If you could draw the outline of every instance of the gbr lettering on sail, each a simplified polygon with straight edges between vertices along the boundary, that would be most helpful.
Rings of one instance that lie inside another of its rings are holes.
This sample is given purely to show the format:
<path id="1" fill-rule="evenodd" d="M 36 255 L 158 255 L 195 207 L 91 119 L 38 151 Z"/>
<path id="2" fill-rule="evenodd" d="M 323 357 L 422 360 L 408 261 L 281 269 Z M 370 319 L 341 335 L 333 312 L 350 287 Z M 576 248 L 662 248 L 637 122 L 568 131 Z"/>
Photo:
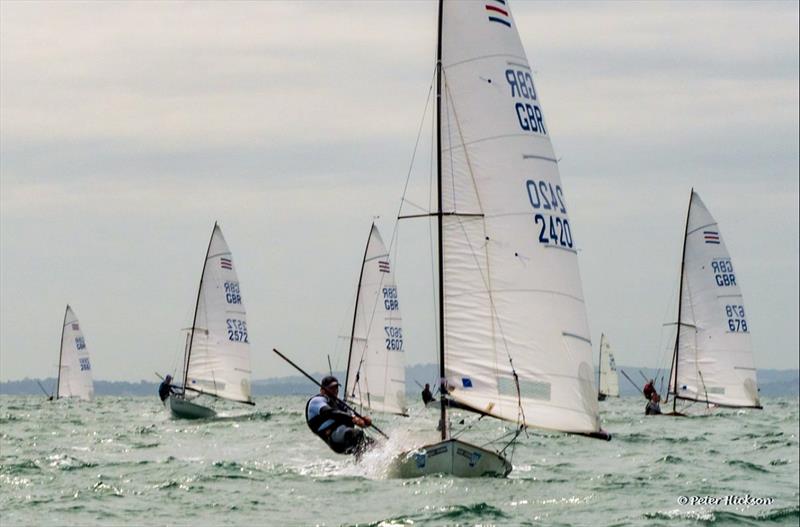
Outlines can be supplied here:
<path id="1" fill-rule="evenodd" d="M 538 233 L 538 242 L 543 245 L 553 245 L 571 249 L 574 245 L 561 186 L 544 180 L 528 179 L 525 184 L 529 201 L 535 211 L 534 220 Z M 513 103 L 518 126 L 524 133 L 548 136 L 531 73 L 523 69 L 510 67 L 504 73 L 509 95 Z"/>
<path id="2" fill-rule="evenodd" d="M 505 77 L 510 89 L 510 95 L 514 102 L 514 107 L 520 128 L 524 131 L 544 135 L 548 135 L 543 120 L 543 115 L 537 100 L 537 95 L 530 72 L 511 68 L 505 70 Z"/>
<path id="3" fill-rule="evenodd" d="M 574 245 L 561 186 L 544 180 L 530 179 L 525 182 L 529 203 L 536 212 L 534 219 L 538 232 L 538 242 L 543 245 L 553 245 L 571 249 Z M 539 105 L 536 91 L 530 71 L 512 68 L 507 68 L 505 74 L 509 95 L 513 103 L 518 125 L 523 132 L 547 136 L 542 110 Z"/>

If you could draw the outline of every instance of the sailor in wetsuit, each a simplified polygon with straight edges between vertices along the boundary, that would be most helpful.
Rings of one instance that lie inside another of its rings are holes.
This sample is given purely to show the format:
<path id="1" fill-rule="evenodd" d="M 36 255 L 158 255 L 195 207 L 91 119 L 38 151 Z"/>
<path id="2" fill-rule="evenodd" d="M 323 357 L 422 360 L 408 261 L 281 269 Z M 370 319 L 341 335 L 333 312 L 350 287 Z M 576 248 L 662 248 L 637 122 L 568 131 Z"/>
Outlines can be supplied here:
<path id="1" fill-rule="evenodd" d="M 342 454 L 361 454 L 373 441 L 355 426 L 363 428 L 371 426 L 371 420 L 368 416 L 359 417 L 351 413 L 337 398 L 339 386 L 338 380 L 332 376 L 327 376 L 322 379 L 320 393 L 309 399 L 306 406 L 306 417 L 309 428 L 324 441 L 334 452 Z"/>
<path id="2" fill-rule="evenodd" d="M 422 392 L 421 391 L 421 395 L 423 402 L 426 406 L 434 400 L 434 397 L 430 389 L 430 384 L 426 383 Z"/>
<path id="3" fill-rule="evenodd" d="M 650 402 L 646 406 L 645 415 L 659 415 L 662 413 L 660 407 L 660 396 L 655 392 L 653 392 L 651 398 Z"/>
<path id="4" fill-rule="evenodd" d="M 162 403 L 170 396 L 168 395 L 175 393 L 174 388 L 171 384 L 172 379 L 171 375 L 167 374 L 163 381 L 160 385 L 158 390 L 160 399 L 161 399 Z"/>

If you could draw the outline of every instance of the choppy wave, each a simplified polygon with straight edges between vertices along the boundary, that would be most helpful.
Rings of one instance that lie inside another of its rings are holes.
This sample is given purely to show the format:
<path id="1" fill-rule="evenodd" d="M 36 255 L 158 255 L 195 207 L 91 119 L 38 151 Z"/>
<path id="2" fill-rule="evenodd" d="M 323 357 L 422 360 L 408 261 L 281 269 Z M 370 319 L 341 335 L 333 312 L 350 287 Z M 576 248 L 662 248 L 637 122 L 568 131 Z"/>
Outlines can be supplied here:
<path id="1" fill-rule="evenodd" d="M 26 473 L 30 471 L 39 471 L 40 469 L 39 465 L 35 460 L 29 459 L 23 459 L 13 462 L 6 462 L 0 463 L 0 474 L 8 474 L 13 475 Z"/>
<path id="2" fill-rule="evenodd" d="M 646 513 L 643 517 L 653 520 L 674 520 L 678 519 L 691 520 L 701 524 L 738 525 L 753 526 L 768 524 L 782 524 L 792 519 L 796 520 L 800 519 L 800 507 L 795 506 L 774 509 L 762 512 L 756 512 L 752 514 L 740 513 L 728 510 L 707 510 L 687 511 L 677 510 Z"/>
<path id="3" fill-rule="evenodd" d="M 7 414 L 0 415 L 0 424 L 3 424 L 21 420 L 24 419 L 22 418 L 24 417 L 9 413 L 5 413 Z"/>
<path id="4" fill-rule="evenodd" d="M 419 523 L 425 524 L 429 522 L 444 522 L 448 525 L 459 525 L 463 522 L 475 522 L 484 523 L 510 519 L 509 515 L 498 508 L 483 502 L 467 505 L 453 505 L 437 507 L 426 507 L 424 513 L 402 515 L 379 520 L 368 524 L 372 526 L 403 525 L 413 525 Z"/>
<path id="5" fill-rule="evenodd" d="M 43 462 L 46 466 L 58 469 L 58 470 L 67 471 L 78 470 L 97 467 L 97 463 L 89 461 L 85 461 L 67 454 L 55 454 L 47 457 Z"/>
<path id="6" fill-rule="evenodd" d="M 726 462 L 729 466 L 741 468 L 747 471 L 750 471 L 764 473 L 768 473 L 770 471 L 755 463 L 748 462 L 743 460 L 730 460 Z"/>
<path id="7" fill-rule="evenodd" d="M 238 405 L 222 410 L 223 419 L 184 421 L 171 419 L 157 400 L 141 398 L 99 398 L 97 404 L 74 402 L 56 405 L 32 398 L 0 397 L 0 513 L 6 525 L 143 523 L 147 525 L 254 524 L 482 525 L 698 525 L 798 524 L 798 407 L 796 399 L 773 412 L 719 412 L 703 419 L 642 419 L 639 399 L 603 401 L 604 426 L 615 436 L 610 443 L 553 433 L 522 435 L 514 448 L 514 470 L 507 479 L 461 479 L 438 475 L 402 480 L 387 477 L 386 467 L 397 453 L 437 439 L 435 412 L 418 411 L 413 419 L 373 416 L 391 437 L 359 462 L 334 454 L 308 430 L 303 419 L 305 397 L 260 398 L 255 412 L 243 413 Z M 680 495 L 733 495 L 774 497 L 773 505 L 743 507 L 695 507 L 679 505 Z M 477 423 L 463 438 L 484 445 L 508 432 L 509 427 L 487 419 Z"/>

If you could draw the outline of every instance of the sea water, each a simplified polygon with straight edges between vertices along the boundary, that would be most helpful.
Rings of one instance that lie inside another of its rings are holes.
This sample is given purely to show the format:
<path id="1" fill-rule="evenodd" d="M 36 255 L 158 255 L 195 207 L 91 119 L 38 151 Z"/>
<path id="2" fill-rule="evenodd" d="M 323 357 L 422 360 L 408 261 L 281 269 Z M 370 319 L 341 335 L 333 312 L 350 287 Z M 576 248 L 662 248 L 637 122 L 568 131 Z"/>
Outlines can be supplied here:
<path id="1" fill-rule="evenodd" d="M 42 397 L 0 396 L 0 525 L 40 525 L 694 525 L 798 524 L 800 517 L 798 482 L 798 398 L 765 399 L 764 410 L 718 410 L 708 413 L 702 404 L 692 407 L 693 417 L 643 417 L 643 398 L 612 399 L 600 403 L 603 427 L 614 435 L 610 442 L 569 435 L 532 432 L 520 435 L 512 447 L 514 471 L 505 479 L 463 479 L 440 475 L 405 480 L 388 478 L 385 471 L 394 453 L 436 437 L 437 410 L 415 405 L 411 418 L 376 416 L 375 423 L 391 436 L 390 441 L 358 462 L 336 455 L 308 430 L 303 417 L 305 397 L 260 397 L 255 408 L 220 406 L 223 418 L 205 421 L 172 420 L 156 397 L 100 397 L 92 403 L 62 400 L 50 403 Z M 481 445 L 514 430 L 496 420 L 452 412 L 453 430 L 466 430 L 462 438 Z M 488 446 L 502 449 L 503 441 Z"/>

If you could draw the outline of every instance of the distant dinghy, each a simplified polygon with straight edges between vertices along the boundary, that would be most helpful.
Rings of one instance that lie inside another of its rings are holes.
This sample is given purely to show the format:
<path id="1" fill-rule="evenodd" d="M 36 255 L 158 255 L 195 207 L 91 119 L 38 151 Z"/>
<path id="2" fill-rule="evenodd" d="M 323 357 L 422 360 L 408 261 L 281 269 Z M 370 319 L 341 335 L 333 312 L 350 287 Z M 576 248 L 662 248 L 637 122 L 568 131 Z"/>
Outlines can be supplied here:
<path id="1" fill-rule="evenodd" d="M 619 397 L 619 380 L 614 356 L 608 339 L 605 334 L 601 334 L 599 357 L 598 390 L 598 400 L 602 401 L 609 397 Z"/>
<path id="2" fill-rule="evenodd" d="M 678 308 L 678 320 L 669 385 L 669 396 L 673 397 L 673 413 L 678 413 L 677 400 L 704 403 L 708 406 L 761 409 L 749 327 L 739 280 L 718 225 L 697 193 L 692 190 L 685 228 Z"/>
<path id="3" fill-rule="evenodd" d="M 94 392 L 89 353 L 80 324 L 71 307 L 67 304 L 63 324 L 59 360 L 58 378 L 55 399 L 73 397 L 88 401 L 94 400 Z"/>
<path id="4" fill-rule="evenodd" d="M 247 329 L 246 314 L 231 253 L 219 226 L 215 223 L 204 262 L 192 326 L 189 330 L 184 357 L 183 384 L 179 394 L 170 395 L 168 403 L 173 416 L 179 418 L 208 418 L 217 415 L 214 409 L 198 404 L 197 398 L 202 395 L 253 405 L 251 389 L 250 343 Z"/>
<path id="5" fill-rule="evenodd" d="M 399 218 L 436 217 L 438 229 L 438 322 L 440 381 L 441 441 L 398 455 L 390 471 L 405 478 L 443 472 L 461 477 L 506 476 L 513 466 L 504 454 L 517 436 L 496 452 L 455 438 L 448 423 L 448 406 L 514 423 L 516 435 L 527 426 L 609 439 L 600 427 L 590 335 L 572 228 L 555 157 L 533 79 L 513 17 L 505 1 L 471 2 L 440 0 L 436 86 L 437 209 L 428 214 L 403 215 Z"/>
<path id="6" fill-rule="evenodd" d="M 371 227 L 363 259 L 356 297 L 345 385 L 345 401 L 360 406 L 364 411 L 383 412 L 406 415 L 405 384 L 405 357 L 402 322 L 396 285 L 390 264 L 388 251 L 374 223 Z"/>

